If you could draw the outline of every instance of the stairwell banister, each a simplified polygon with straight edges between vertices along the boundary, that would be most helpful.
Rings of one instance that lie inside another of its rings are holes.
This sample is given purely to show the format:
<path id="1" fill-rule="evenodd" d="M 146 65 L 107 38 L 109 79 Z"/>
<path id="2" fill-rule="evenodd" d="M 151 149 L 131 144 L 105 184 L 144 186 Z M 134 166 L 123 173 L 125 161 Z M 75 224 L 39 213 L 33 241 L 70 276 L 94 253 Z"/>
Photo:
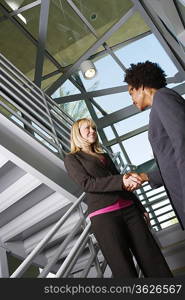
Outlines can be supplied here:
<path id="1" fill-rule="evenodd" d="M 88 234 L 90 230 L 91 225 L 90 221 L 78 239 L 74 246 L 69 253 L 64 262 L 56 274 L 56 278 L 58 278 L 62 276 L 66 271 L 68 267 L 71 262 L 71 258 L 72 260 L 76 253 L 76 252 L 80 247 L 83 243 L 83 241 L 85 245 L 86 243 L 88 238 L 89 238 Z"/>
<path id="2" fill-rule="evenodd" d="M 81 218 L 71 231 L 70 233 L 64 240 L 57 250 L 54 255 L 49 262 L 41 272 L 38 277 L 39 278 L 45 278 L 51 270 L 52 268 L 55 264 L 59 258 L 61 254 L 65 249 L 69 243 L 77 233 L 79 230 L 84 221 L 83 220 L 82 218 Z"/>
<path id="3" fill-rule="evenodd" d="M 43 250 L 47 243 L 54 235 L 64 223 L 67 219 L 69 216 L 83 200 L 85 196 L 85 193 L 83 193 L 77 200 L 77 201 L 73 203 L 73 204 L 70 208 L 61 218 L 46 235 L 38 244 L 33 250 L 20 265 L 10 277 L 11 278 L 19 278 L 28 268 L 32 263 L 34 258 Z"/>

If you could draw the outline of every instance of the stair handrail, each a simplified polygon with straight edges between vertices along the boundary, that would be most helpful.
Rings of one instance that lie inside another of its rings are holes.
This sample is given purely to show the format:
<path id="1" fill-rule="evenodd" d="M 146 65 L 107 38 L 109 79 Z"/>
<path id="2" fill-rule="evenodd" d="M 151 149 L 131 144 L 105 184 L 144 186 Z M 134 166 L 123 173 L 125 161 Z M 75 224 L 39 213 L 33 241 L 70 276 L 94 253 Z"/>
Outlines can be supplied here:
<path id="1" fill-rule="evenodd" d="M 73 204 L 69 209 L 59 220 L 52 228 L 37 245 L 30 253 L 20 265 L 12 274 L 10 277 L 11 278 L 19 278 L 28 268 L 31 264 L 34 258 L 43 250 L 47 243 L 54 235 L 64 223 L 70 215 L 83 200 L 85 196 L 85 193 L 82 193 L 82 194 Z"/>

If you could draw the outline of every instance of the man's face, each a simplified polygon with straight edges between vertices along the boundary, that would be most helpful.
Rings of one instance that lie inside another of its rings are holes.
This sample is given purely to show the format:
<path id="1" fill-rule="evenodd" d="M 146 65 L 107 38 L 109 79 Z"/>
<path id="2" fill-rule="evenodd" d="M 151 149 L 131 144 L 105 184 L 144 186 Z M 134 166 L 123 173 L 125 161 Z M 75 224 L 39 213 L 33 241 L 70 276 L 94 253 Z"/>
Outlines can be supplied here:
<path id="1" fill-rule="evenodd" d="M 143 88 L 144 87 L 141 87 L 137 89 L 136 89 L 130 85 L 128 85 L 128 91 L 132 98 L 133 104 L 140 110 L 144 110 L 147 106 L 145 102 L 146 102 L 145 99 L 145 92 Z"/>

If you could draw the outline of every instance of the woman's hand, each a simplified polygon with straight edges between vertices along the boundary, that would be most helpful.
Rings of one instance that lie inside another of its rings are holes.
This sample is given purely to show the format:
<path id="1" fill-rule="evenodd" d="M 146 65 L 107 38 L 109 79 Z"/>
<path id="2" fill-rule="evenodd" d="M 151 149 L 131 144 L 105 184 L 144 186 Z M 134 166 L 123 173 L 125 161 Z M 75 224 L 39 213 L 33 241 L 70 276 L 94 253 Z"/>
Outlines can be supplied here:
<path id="1" fill-rule="evenodd" d="M 150 220 L 149 213 L 148 212 L 144 212 L 144 220 L 146 221 L 147 225 L 150 225 Z"/>
<path id="2" fill-rule="evenodd" d="M 133 191 L 139 187 L 140 187 L 142 182 L 138 174 L 136 173 L 127 173 L 129 174 L 124 174 L 123 177 L 123 181 L 124 189 L 126 189 L 128 191 Z"/>

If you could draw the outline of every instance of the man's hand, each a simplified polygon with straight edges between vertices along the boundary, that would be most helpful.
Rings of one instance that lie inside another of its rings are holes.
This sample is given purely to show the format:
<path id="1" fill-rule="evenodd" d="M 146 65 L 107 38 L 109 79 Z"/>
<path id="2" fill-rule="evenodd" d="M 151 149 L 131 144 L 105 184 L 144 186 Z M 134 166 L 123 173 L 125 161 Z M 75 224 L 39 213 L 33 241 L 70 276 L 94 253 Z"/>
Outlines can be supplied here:
<path id="1" fill-rule="evenodd" d="M 134 177 L 141 181 L 141 184 L 147 181 L 149 181 L 149 179 L 147 173 L 142 173 L 130 172 L 126 174 L 126 175 Z"/>
<path id="2" fill-rule="evenodd" d="M 142 183 L 140 177 L 135 173 L 132 177 L 132 174 L 128 173 L 130 174 L 125 174 L 123 177 L 123 181 L 124 189 L 126 189 L 128 191 L 133 191 L 138 188 L 141 184 Z"/>

